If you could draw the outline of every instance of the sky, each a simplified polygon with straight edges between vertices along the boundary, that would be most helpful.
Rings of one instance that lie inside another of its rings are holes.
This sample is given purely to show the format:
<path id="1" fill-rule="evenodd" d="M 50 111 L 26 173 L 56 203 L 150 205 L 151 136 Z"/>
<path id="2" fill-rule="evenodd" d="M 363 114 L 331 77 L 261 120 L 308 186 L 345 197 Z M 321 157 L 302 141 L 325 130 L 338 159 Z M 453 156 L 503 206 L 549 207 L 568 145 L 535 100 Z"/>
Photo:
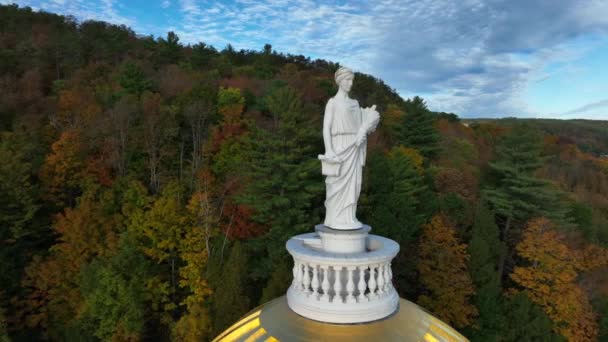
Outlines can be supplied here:
<path id="1" fill-rule="evenodd" d="M 39 10 L 73 16 L 80 20 L 94 19 L 130 26 L 136 33 L 144 35 L 165 36 L 168 31 L 175 31 L 183 44 L 204 42 L 222 50 L 229 42 L 237 49 L 261 50 L 265 43 L 270 43 L 275 51 L 325 59 L 380 78 L 403 97 L 422 96 L 432 110 L 458 113 L 460 117 L 503 117 L 507 116 L 570 119 L 579 118 L 608 120 L 608 0 L 375 0 L 371 1 L 263 0 L 156 0 L 0 0 L 0 4 L 13 3 Z"/>

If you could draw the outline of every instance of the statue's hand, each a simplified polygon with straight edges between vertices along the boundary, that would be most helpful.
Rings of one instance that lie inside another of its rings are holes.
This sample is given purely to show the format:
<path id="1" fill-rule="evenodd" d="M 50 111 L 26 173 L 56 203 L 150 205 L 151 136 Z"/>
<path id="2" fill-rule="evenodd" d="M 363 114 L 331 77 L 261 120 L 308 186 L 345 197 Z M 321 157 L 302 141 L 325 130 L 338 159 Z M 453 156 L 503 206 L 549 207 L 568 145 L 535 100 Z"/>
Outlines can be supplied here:
<path id="1" fill-rule="evenodd" d="M 366 141 L 367 137 L 367 135 L 365 131 L 364 130 L 360 130 L 357 135 L 356 137 L 356 141 L 355 142 L 357 147 L 364 143 Z"/>
<path id="2" fill-rule="evenodd" d="M 334 151 L 329 151 L 325 153 L 325 158 L 333 161 L 340 162 L 340 160 L 338 156 L 336 155 Z"/>

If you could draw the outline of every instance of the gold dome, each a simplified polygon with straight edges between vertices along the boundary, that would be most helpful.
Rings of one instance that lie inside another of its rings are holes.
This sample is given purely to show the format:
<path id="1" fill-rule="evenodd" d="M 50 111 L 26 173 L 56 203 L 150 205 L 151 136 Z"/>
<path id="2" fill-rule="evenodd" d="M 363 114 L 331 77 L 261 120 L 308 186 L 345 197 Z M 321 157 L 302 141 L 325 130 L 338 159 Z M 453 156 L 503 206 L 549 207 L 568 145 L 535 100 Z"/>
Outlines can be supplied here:
<path id="1" fill-rule="evenodd" d="M 214 341 L 249 341 L 347 341 L 351 342 L 414 341 L 434 342 L 445 341 L 468 341 L 465 337 L 446 324 L 431 315 L 415 304 L 404 299 L 400 299 L 398 312 L 384 319 L 372 322 L 359 324 L 333 324 L 320 322 L 308 319 L 298 315 L 289 308 L 285 297 L 283 296 L 258 307 L 217 337 Z"/>

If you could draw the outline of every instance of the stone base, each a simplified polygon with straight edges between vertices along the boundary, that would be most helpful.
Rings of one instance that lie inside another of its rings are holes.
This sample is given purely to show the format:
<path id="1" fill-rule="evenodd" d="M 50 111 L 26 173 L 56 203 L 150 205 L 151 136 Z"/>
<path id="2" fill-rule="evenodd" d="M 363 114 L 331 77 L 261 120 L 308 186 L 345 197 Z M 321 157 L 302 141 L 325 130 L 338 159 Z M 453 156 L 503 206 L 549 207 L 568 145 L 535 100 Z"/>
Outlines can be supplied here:
<path id="1" fill-rule="evenodd" d="M 315 226 L 315 230 L 319 236 L 321 240 L 322 249 L 327 252 L 334 253 L 361 253 L 366 251 L 368 233 L 371 231 L 371 227 L 365 224 L 361 229 L 351 230 L 338 230 L 330 228 L 320 223 L 319 225 Z"/>

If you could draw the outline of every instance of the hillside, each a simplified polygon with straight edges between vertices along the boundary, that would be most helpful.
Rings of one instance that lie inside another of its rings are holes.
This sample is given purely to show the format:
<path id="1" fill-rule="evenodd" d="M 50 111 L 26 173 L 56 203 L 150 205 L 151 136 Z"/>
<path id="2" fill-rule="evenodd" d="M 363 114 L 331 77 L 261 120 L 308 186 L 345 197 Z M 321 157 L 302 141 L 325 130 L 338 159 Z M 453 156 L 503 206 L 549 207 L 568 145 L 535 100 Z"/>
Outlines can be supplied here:
<path id="1" fill-rule="evenodd" d="M 292 276 L 292 262 L 284 247 L 288 236 L 311 231 L 324 215 L 324 184 L 317 155 L 323 153 L 321 130 L 325 102 L 337 92 L 333 77 L 338 63 L 279 53 L 266 44 L 259 51 L 237 50 L 229 45 L 220 50 L 203 42 L 184 46 L 172 31 L 164 37 L 141 36 L 126 27 L 39 12 L 13 5 L 0 7 L 0 341 L 65 340 L 208 341 L 255 306 L 284 294 Z M 379 128 L 370 138 L 358 217 L 373 227 L 373 232 L 398 241 L 402 250 L 393 263 L 393 282 L 401 297 L 416 302 L 475 341 L 565 340 L 596 341 L 608 338 L 608 157 L 607 122 L 542 120 L 460 120 L 455 114 L 431 112 L 422 98 L 403 99 L 378 78 L 357 73 L 351 95 L 363 106 L 377 105 L 382 118 Z"/>

